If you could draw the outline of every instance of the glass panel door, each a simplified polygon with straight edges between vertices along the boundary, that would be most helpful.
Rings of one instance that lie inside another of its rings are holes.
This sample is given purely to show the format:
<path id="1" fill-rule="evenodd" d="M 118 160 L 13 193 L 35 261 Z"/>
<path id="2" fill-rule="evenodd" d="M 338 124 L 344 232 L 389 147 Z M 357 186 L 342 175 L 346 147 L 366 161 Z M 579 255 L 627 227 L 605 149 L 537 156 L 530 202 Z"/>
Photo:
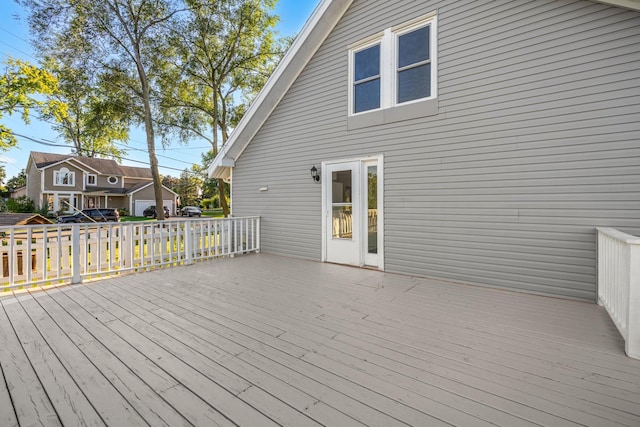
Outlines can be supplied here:
<path id="1" fill-rule="evenodd" d="M 332 239 L 344 239 L 353 240 L 353 204 L 352 202 L 353 170 L 332 171 Z"/>
<path id="2" fill-rule="evenodd" d="M 356 161 L 327 165 L 323 174 L 323 185 L 325 193 L 325 212 L 323 216 L 325 221 L 325 261 L 353 265 L 363 265 L 360 253 L 361 218 L 360 175 L 360 164 Z"/>

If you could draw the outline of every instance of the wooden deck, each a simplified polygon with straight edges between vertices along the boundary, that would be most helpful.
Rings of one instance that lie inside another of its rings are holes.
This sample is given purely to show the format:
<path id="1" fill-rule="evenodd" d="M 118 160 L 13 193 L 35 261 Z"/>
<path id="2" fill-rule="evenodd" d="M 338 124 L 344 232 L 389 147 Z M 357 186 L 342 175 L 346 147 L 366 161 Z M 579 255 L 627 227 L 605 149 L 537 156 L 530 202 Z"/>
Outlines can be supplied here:
<path id="1" fill-rule="evenodd" d="M 259 254 L 219 260 L 56 289 L 0 297 L 0 426 L 65 425 L 157 426 L 210 425 L 443 426 L 640 426 L 640 362 L 624 356 L 622 339 L 602 308 L 595 305 Z"/>

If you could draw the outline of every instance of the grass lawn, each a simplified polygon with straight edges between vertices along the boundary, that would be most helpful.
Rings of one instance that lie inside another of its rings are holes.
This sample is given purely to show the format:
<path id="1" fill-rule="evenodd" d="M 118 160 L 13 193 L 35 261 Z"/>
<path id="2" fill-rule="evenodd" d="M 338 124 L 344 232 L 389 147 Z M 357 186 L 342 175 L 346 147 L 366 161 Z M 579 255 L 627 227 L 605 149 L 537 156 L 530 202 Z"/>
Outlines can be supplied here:
<path id="1" fill-rule="evenodd" d="M 148 221 L 152 221 L 155 219 L 151 218 L 144 217 L 128 216 L 121 216 L 120 219 L 121 222 L 135 222 Z"/>
<path id="2" fill-rule="evenodd" d="M 202 212 L 202 216 L 205 217 L 218 217 L 222 218 L 223 217 L 223 213 L 222 209 L 214 209 L 210 210 L 203 210 Z"/>
<path id="3" fill-rule="evenodd" d="M 223 213 L 222 209 L 213 209 L 211 210 L 202 210 L 202 218 L 223 218 Z M 122 216 L 120 218 L 121 222 L 134 222 L 151 221 L 155 221 L 155 219 L 151 218 L 131 216 Z M 167 218 L 171 219 L 172 217 Z"/>

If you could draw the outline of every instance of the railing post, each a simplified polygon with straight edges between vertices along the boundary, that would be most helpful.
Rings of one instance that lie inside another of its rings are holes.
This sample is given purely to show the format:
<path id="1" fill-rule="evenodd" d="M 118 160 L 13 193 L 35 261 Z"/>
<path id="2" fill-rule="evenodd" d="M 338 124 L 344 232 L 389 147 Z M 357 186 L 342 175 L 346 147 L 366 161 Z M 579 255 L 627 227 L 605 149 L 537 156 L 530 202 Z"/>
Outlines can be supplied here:
<path id="1" fill-rule="evenodd" d="M 256 225 L 257 223 L 256 230 L 256 253 L 260 253 L 260 225 L 261 219 L 262 218 L 258 217 L 256 219 Z"/>
<path id="2" fill-rule="evenodd" d="M 72 234 L 71 250 L 72 256 L 72 284 L 78 284 L 82 282 L 81 274 L 80 255 L 80 226 L 76 225 L 71 226 Z"/>
<path id="3" fill-rule="evenodd" d="M 629 261 L 629 282 L 628 321 L 628 336 L 625 344 L 626 346 L 625 350 L 628 356 L 633 358 L 640 359 L 640 243 L 631 243 L 629 249 L 630 258 Z"/>
<path id="4" fill-rule="evenodd" d="M 192 219 L 188 219 L 183 223 L 185 224 L 184 229 L 185 261 L 185 265 L 189 265 L 193 264 L 193 253 L 192 246 L 193 248 L 192 223 Z"/>

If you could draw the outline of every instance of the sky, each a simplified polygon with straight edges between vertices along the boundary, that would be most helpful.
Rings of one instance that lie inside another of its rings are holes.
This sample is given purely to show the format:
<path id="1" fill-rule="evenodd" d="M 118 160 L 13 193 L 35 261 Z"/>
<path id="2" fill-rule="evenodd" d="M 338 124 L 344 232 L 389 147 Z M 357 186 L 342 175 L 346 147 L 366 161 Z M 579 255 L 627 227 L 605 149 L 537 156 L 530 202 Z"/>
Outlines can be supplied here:
<path id="1" fill-rule="evenodd" d="M 3 9 L 0 15 L 0 62 L 4 62 L 9 57 L 37 63 L 29 42 L 30 38 L 26 21 L 26 15 L 22 8 L 12 0 L 0 0 Z M 210 146 L 205 142 L 192 142 L 186 145 L 175 143 L 163 148 L 158 140 L 156 150 L 161 174 L 166 175 L 178 176 L 184 168 L 191 168 L 192 164 L 201 162 L 201 155 L 209 150 Z M 283 37 L 298 34 L 320 0 L 279 0 L 274 13 L 280 17 L 280 21 L 276 29 Z M 18 146 L 6 151 L 0 151 L 0 165 L 5 168 L 6 180 L 16 175 L 25 168 L 31 151 L 52 152 L 62 154 L 69 154 L 72 147 L 53 147 L 37 143 L 20 136 Z M 12 116 L 5 115 L 0 121 L 10 128 L 13 132 L 38 141 L 51 141 L 64 146 L 64 141 L 57 136 L 48 123 L 40 121 L 32 114 L 30 124 L 24 124 L 19 113 Z M 148 164 L 148 156 L 144 131 L 138 128 L 131 131 L 126 157 L 131 160 L 122 160 L 124 165 L 143 167 Z"/>

